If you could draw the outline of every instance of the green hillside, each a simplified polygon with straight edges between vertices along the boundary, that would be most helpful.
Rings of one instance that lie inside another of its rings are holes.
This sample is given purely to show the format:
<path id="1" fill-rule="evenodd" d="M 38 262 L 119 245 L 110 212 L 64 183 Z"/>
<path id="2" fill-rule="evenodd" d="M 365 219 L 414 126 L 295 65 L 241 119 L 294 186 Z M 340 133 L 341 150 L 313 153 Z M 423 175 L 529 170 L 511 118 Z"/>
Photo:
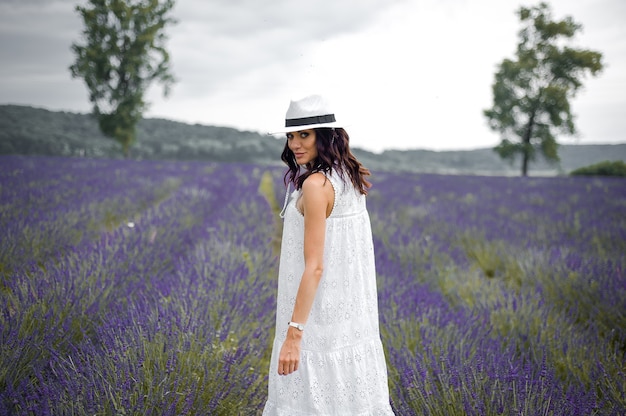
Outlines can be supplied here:
<path id="1" fill-rule="evenodd" d="M 280 154 L 284 144 L 283 140 L 255 132 L 241 131 L 231 128 L 182 123 L 163 119 L 144 119 L 138 124 L 137 143 L 132 147 L 131 157 L 136 159 L 199 160 L 231 162 L 235 161 L 274 164 L 280 163 Z M 109 158 L 122 158 L 121 146 L 113 140 L 104 136 L 99 130 L 95 119 L 91 115 L 47 110 L 26 106 L 0 105 L 0 154 L 46 155 Z M 519 174 L 519 166 L 502 161 L 490 148 L 467 151 L 391 150 L 377 154 L 355 147 L 354 152 L 361 161 L 372 170 L 425 172 L 459 174 L 513 175 Z M 608 160 L 626 160 L 626 144 L 611 145 L 564 145 L 560 147 L 561 164 L 554 167 L 540 161 L 531 165 L 530 175 L 554 175 Z"/>

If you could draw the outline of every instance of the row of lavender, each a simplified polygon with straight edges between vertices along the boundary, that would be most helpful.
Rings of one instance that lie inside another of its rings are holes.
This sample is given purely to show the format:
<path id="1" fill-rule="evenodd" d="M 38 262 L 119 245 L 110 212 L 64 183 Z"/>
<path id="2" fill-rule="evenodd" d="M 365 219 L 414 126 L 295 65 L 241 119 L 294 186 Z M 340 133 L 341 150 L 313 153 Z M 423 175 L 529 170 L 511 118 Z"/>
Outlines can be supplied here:
<path id="1" fill-rule="evenodd" d="M 623 273 L 626 256 L 626 183 L 622 180 L 583 178 L 530 178 L 379 175 L 370 199 L 379 256 L 377 266 L 382 283 L 381 297 L 385 336 L 388 341 L 395 394 L 401 414 L 556 414 L 571 415 L 594 414 L 622 414 L 626 408 L 624 362 L 626 350 L 626 279 Z"/>
<path id="2" fill-rule="evenodd" d="M 272 214 L 257 190 L 262 171 L 250 166 L 199 164 L 136 163 L 42 158 L 3 158 L 2 197 L 2 236 L 1 250 L 21 257 L 3 263 L 0 376 L 0 414 L 186 414 L 255 412 L 265 396 L 260 359 L 267 348 L 273 302 L 270 280 L 276 261 L 269 242 L 273 236 Z M 27 247 L 45 240 L 49 249 L 30 257 Z M 87 230 L 86 224 L 99 231 L 75 237 L 76 228 Z M 33 231 L 20 236 L 15 223 Z M 248 401 L 240 400 L 244 390 Z"/>
<path id="3" fill-rule="evenodd" d="M 255 414 L 262 408 L 274 314 L 276 201 L 262 197 L 281 193 L 281 169 L 247 165 L 3 157 L 0 178 L 0 296 L 0 414 Z M 623 275 L 626 249 L 626 184 L 619 180 L 575 178 L 530 179 L 378 174 L 368 202 L 375 236 L 383 341 L 387 350 L 393 406 L 398 414 L 552 414 L 556 415 L 621 414 L 626 406 L 623 362 L 626 348 L 626 280 Z"/>

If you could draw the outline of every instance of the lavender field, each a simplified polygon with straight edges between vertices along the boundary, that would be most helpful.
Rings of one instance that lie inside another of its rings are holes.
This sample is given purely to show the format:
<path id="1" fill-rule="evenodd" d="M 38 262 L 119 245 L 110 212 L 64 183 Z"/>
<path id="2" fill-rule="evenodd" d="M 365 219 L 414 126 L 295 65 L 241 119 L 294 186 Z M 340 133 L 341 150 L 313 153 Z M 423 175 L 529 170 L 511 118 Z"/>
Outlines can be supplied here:
<path id="1" fill-rule="evenodd" d="M 261 411 L 266 395 L 266 375 L 273 333 L 279 232 L 278 203 L 283 197 L 282 168 L 257 165 L 4 156 L 0 160 L 0 415 L 255 415 Z M 626 415 L 626 180 L 576 177 L 524 178 L 374 173 L 368 202 L 375 240 L 382 336 L 388 363 L 392 406 L 399 415 Z"/>

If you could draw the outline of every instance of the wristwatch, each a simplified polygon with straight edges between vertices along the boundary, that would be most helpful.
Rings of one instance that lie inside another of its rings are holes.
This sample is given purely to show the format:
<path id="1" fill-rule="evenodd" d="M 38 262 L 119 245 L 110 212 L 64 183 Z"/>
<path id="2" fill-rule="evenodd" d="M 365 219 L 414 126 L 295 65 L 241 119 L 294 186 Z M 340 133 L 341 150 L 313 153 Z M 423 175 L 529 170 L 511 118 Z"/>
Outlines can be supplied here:
<path id="1" fill-rule="evenodd" d="M 296 328 L 300 331 L 303 331 L 304 329 L 304 325 L 302 324 L 296 323 L 292 321 L 288 322 L 288 325 L 292 327 Z"/>

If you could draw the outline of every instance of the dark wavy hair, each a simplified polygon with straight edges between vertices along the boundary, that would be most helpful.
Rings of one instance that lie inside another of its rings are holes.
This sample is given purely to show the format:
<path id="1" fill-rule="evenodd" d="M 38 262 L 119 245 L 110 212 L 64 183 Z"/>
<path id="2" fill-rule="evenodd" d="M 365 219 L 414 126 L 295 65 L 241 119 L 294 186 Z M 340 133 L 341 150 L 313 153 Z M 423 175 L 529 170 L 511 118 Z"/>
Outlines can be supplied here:
<path id="1" fill-rule="evenodd" d="M 361 164 L 351 152 L 349 146 L 349 137 L 346 131 L 342 128 L 316 128 L 316 145 L 318 156 L 308 164 L 307 163 L 305 172 L 300 173 L 301 166 L 297 164 L 294 153 L 289 148 L 287 141 L 281 155 L 282 161 L 289 167 L 284 176 L 285 185 L 290 182 L 295 184 L 296 189 L 301 189 L 303 182 L 312 174 L 317 172 L 328 173 L 332 166 L 342 177 L 347 174 L 355 188 L 363 195 L 367 195 L 367 191 L 372 184 L 365 178 L 370 175 L 370 171 Z"/>

